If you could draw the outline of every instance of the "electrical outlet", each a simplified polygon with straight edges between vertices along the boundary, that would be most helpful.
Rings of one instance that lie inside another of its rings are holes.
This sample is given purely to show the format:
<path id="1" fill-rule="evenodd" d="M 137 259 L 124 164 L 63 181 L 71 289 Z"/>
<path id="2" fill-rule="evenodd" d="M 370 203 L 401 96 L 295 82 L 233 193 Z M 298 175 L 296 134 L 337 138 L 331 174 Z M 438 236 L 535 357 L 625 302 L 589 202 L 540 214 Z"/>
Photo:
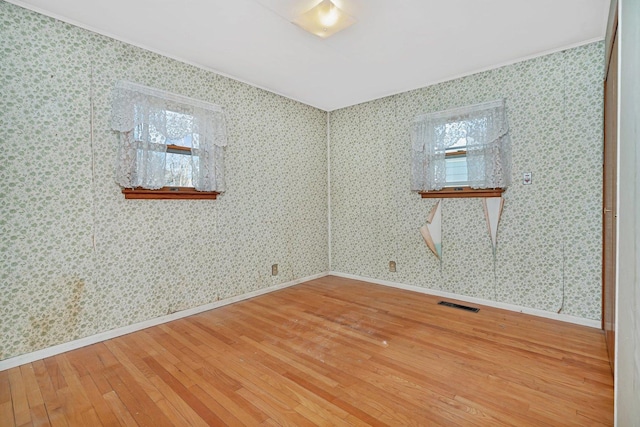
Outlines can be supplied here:
<path id="1" fill-rule="evenodd" d="M 394 261 L 389 261 L 389 271 L 392 272 L 396 272 L 396 262 Z"/>
<path id="2" fill-rule="evenodd" d="M 272 267 L 272 276 L 274 276 L 278 275 L 278 264 L 273 264 Z"/>

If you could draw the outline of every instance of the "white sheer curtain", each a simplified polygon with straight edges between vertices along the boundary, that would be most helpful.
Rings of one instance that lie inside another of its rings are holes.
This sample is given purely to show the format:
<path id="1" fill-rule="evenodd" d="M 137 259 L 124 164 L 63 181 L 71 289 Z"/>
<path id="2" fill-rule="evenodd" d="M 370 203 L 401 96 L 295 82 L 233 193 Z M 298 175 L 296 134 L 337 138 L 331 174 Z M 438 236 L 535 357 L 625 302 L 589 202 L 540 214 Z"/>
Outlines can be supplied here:
<path id="1" fill-rule="evenodd" d="M 511 183 L 510 142 L 504 100 L 499 100 L 418 116 L 414 121 L 412 132 L 412 190 L 419 191 L 439 190 L 446 186 L 446 177 L 445 156 L 446 150 L 463 139 L 465 140 L 468 181 L 471 188 L 505 188 Z"/>
<path id="2" fill-rule="evenodd" d="M 112 129 L 120 134 L 118 154 L 116 165 L 116 182 L 126 188 L 142 187 L 148 189 L 159 189 L 165 185 L 165 168 L 167 144 L 186 139 L 191 144 L 192 180 L 196 190 L 221 192 L 225 191 L 224 170 L 224 154 L 223 147 L 227 145 L 226 121 L 224 112 L 220 106 L 133 83 L 121 81 L 116 84 L 113 92 L 112 115 Z"/>

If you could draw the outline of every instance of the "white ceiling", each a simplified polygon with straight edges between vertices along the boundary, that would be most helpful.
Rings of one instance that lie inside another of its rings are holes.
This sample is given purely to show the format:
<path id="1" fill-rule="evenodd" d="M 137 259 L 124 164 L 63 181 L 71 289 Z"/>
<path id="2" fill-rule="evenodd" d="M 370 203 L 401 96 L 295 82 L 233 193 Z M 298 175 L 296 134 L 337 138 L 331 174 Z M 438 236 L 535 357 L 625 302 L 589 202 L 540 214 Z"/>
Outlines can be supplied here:
<path id="1" fill-rule="evenodd" d="M 610 0 L 335 0 L 336 4 L 357 19 L 356 23 L 342 32 L 324 40 L 305 32 L 289 21 L 317 4 L 319 0 L 8 0 L 13 3 L 112 37 L 231 77 L 328 111 L 413 89 L 604 38 Z"/>

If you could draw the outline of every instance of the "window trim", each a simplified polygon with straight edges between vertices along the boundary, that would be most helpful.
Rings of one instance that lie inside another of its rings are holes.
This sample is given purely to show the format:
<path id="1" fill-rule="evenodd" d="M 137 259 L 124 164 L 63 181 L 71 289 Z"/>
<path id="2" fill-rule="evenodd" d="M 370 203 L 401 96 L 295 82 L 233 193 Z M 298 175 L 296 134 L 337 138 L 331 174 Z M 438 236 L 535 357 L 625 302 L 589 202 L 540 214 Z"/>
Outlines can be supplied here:
<path id="1" fill-rule="evenodd" d="M 154 199 L 158 200 L 181 199 L 193 199 L 215 200 L 219 193 L 214 191 L 210 192 L 200 191 L 196 190 L 195 187 L 167 186 L 158 189 L 146 189 L 141 187 L 137 187 L 132 189 L 123 187 L 122 192 L 126 199 Z M 166 152 L 183 155 L 193 155 L 190 147 L 171 144 L 166 144 Z"/>
<path id="2" fill-rule="evenodd" d="M 134 188 L 123 188 L 122 191 L 126 199 L 154 199 L 158 200 L 181 199 L 187 199 L 194 200 L 198 199 L 209 200 L 215 200 L 220 193 L 213 191 L 199 191 L 192 187 L 163 187 L 159 189 L 147 189 L 140 187 Z"/>
<path id="3" fill-rule="evenodd" d="M 192 155 L 192 152 L 190 147 L 171 144 L 167 144 L 166 147 L 166 152 L 169 153 L 179 154 L 186 155 Z"/>
<path id="4" fill-rule="evenodd" d="M 480 198 L 501 197 L 505 190 L 504 188 L 486 189 L 474 189 L 466 185 L 454 185 L 450 186 L 446 186 L 440 190 L 435 190 L 424 192 L 419 192 L 422 198 Z M 448 157 L 466 157 L 468 152 L 465 145 L 464 148 L 453 151 L 447 151 L 445 154 L 445 159 Z"/>
<path id="5" fill-rule="evenodd" d="M 456 151 L 449 151 L 445 152 L 445 157 L 455 157 L 464 155 L 465 156 L 467 155 L 467 151 L 466 148 L 464 149 L 459 149 Z"/>
<path id="6" fill-rule="evenodd" d="M 126 199 L 214 199 L 225 190 L 224 179 L 224 148 L 227 144 L 226 115 L 222 107 L 218 105 L 162 90 L 126 81 L 117 81 L 112 93 L 112 120 L 111 129 L 119 134 L 118 159 L 116 163 L 115 179 Z M 171 140 L 170 135 L 161 129 L 156 130 L 164 139 L 157 151 L 167 154 L 199 156 L 198 175 L 192 181 L 193 186 L 187 187 L 179 186 L 187 184 L 184 180 L 167 182 L 165 169 L 165 180 L 160 175 L 161 163 L 157 162 L 138 176 L 138 149 L 146 150 L 150 144 L 153 152 L 158 138 L 150 138 L 148 132 L 151 125 L 157 125 L 159 119 L 155 119 L 150 115 L 155 112 L 165 114 L 173 113 L 192 116 L 193 121 L 178 120 L 175 124 L 177 131 L 185 136 L 190 135 L 202 138 L 195 147 L 177 145 L 183 140 Z M 138 147 L 136 139 L 143 139 L 145 147 Z M 194 121 L 199 121 L 206 125 L 193 128 Z M 142 108 L 143 115 L 136 114 L 137 108 Z M 142 130 L 142 135 L 135 135 L 136 130 Z M 158 189 L 157 185 L 165 185 Z"/>
<path id="7" fill-rule="evenodd" d="M 501 197 L 505 190 L 504 188 L 486 189 L 475 189 L 463 186 L 461 187 L 446 187 L 440 190 L 436 190 L 425 192 L 419 192 L 422 198 L 480 198 Z"/>
<path id="8" fill-rule="evenodd" d="M 121 192 L 125 195 L 125 199 L 145 199 L 168 200 L 172 199 L 191 200 L 201 199 L 206 200 L 215 200 L 220 193 L 215 191 L 198 191 L 193 187 L 171 186 L 166 186 L 159 189 L 146 189 L 142 187 L 138 187 L 131 189 L 123 188 Z M 173 144 L 166 144 L 166 153 L 192 156 L 193 152 L 191 147 Z"/>
<path id="9" fill-rule="evenodd" d="M 419 115 L 414 118 L 411 130 L 411 190 L 420 193 L 431 193 L 440 194 L 447 191 L 449 187 L 463 186 L 464 183 L 446 182 L 446 176 L 442 170 L 442 151 L 461 143 L 461 138 L 470 136 L 462 132 L 466 129 L 453 129 L 454 133 L 449 134 L 447 128 L 455 122 L 477 122 L 483 126 L 490 123 L 486 131 L 475 136 L 470 148 L 467 140 L 467 155 L 479 148 L 478 153 L 474 154 L 474 162 L 484 163 L 501 161 L 499 167 L 485 170 L 474 167 L 470 182 L 486 187 L 492 188 L 496 187 L 507 188 L 511 183 L 510 137 L 504 99 L 497 100 Z M 491 150 L 479 150 L 490 146 Z"/>

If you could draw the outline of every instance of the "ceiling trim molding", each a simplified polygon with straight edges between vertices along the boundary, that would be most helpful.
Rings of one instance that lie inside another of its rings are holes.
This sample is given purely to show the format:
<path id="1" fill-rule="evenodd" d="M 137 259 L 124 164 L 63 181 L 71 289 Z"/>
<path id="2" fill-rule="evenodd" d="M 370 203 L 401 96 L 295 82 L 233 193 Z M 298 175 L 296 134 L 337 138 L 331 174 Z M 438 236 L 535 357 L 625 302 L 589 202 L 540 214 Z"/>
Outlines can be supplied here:
<path id="1" fill-rule="evenodd" d="M 148 51 L 192 66 L 202 70 L 212 72 L 219 75 L 248 85 L 277 95 L 326 112 L 328 110 L 296 98 L 242 79 L 213 68 L 201 65 L 175 55 L 170 54 L 127 39 L 113 34 L 107 31 L 94 28 L 92 26 L 84 24 L 72 19 L 50 12 L 38 7 L 33 6 L 19 0 L 3 0 L 14 5 L 63 22 L 83 29 Z"/>
<path id="2" fill-rule="evenodd" d="M 161 50 L 152 48 L 147 46 L 113 34 L 108 31 L 95 28 L 77 21 L 29 4 L 21 0 L 3 0 L 9 3 L 37 13 L 86 30 L 148 51 L 185 64 L 222 76 L 300 103 L 325 112 L 335 111 L 403 93 L 421 89 L 438 84 L 493 70 L 525 61 L 605 40 L 605 37 L 597 37 L 520 57 L 496 64 L 432 81 L 390 92 L 376 95 L 375 98 L 367 99 L 331 109 L 325 108 L 283 93 L 226 73 L 211 67 L 205 66 L 183 58 L 177 55 L 170 54 Z"/>
<path id="3" fill-rule="evenodd" d="M 458 79 L 493 70 L 526 61 L 553 54 L 578 47 L 587 45 L 605 40 L 604 36 L 590 39 L 567 45 L 514 59 L 468 72 L 459 74 L 433 81 L 417 87 L 405 89 L 378 96 L 370 100 L 359 102 L 334 109 L 329 111 L 336 111 L 343 108 L 347 108 L 372 101 L 428 87 Z"/>

